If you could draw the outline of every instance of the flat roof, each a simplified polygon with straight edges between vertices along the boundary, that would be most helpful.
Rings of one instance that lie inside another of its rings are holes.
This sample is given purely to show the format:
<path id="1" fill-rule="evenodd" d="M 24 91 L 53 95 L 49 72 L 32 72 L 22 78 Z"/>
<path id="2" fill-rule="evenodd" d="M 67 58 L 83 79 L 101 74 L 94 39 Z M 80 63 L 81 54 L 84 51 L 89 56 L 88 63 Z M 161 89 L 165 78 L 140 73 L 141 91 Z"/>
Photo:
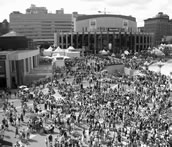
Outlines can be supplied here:
<path id="1" fill-rule="evenodd" d="M 36 51 L 39 49 L 35 49 L 33 50 L 14 50 L 16 51 L 12 50 L 4 51 L 0 51 L 0 54 L 7 55 L 8 54 L 17 53 L 15 54 L 20 53 L 24 53 Z"/>
<path id="2" fill-rule="evenodd" d="M 120 15 L 108 14 L 96 14 L 94 15 L 82 15 L 77 17 L 77 21 L 85 20 L 86 19 L 90 19 L 102 17 L 114 17 L 121 18 L 136 22 L 136 18 L 131 16 Z"/>

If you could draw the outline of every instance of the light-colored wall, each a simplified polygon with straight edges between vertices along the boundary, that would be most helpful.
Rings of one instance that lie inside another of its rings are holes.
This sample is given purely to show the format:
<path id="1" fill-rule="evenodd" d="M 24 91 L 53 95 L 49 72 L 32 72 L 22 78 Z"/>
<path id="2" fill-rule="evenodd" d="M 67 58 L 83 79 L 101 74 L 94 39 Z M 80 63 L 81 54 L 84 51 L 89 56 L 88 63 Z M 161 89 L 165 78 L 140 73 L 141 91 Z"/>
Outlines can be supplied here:
<path id="1" fill-rule="evenodd" d="M 132 28 L 132 31 L 135 32 L 137 31 L 137 23 L 133 21 L 121 18 L 115 17 L 97 17 L 99 18 L 88 19 L 76 21 L 76 31 L 82 31 L 84 27 L 87 27 L 89 32 L 90 30 L 89 28 L 90 24 L 90 20 L 96 20 L 96 24 L 97 28 L 101 27 L 110 28 L 123 28 L 123 24 L 125 20 L 126 21 L 128 22 L 128 28 Z"/>
<path id="2" fill-rule="evenodd" d="M 10 72 L 11 74 L 10 69 L 10 62 L 9 64 L 10 61 L 9 60 L 5 60 L 6 72 L 6 77 L 7 87 L 11 88 L 11 77 Z"/>
<path id="3" fill-rule="evenodd" d="M 58 30 L 68 32 L 72 31 L 73 27 L 73 23 L 72 14 L 12 14 L 14 13 L 10 14 L 10 28 L 15 31 L 28 37 L 28 38 L 35 39 L 53 39 L 54 37 L 54 32 Z"/>
<path id="4" fill-rule="evenodd" d="M 38 55 L 39 54 L 39 50 L 27 50 L 23 51 L 20 51 L 14 52 L 10 54 L 9 54 L 8 58 L 10 59 L 8 60 L 19 60 L 28 58 L 32 56 Z"/>

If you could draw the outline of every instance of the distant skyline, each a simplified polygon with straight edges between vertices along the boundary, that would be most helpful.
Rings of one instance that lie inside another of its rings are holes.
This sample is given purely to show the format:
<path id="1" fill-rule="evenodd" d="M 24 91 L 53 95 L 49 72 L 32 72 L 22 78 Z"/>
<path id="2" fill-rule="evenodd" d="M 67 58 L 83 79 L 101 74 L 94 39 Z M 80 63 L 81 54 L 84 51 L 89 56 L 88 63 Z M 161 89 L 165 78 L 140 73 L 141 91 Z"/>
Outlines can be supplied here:
<path id="1" fill-rule="evenodd" d="M 129 16 L 130 15 L 136 18 L 137 23 L 137 27 L 144 26 L 144 20 L 148 18 L 155 17 L 158 12 L 162 12 L 166 14 L 171 18 L 172 18 L 172 10 L 170 6 L 172 6 L 172 1 L 168 0 L 0 0 L 0 19 L 1 23 L 6 18 L 9 22 L 9 14 L 14 11 L 20 11 L 21 13 L 25 13 L 25 10 L 31 6 L 31 4 L 33 4 L 39 7 L 46 7 L 48 10 L 48 12 L 55 13 L 55 11 L 64 8 L 64 13 L 71 13 L 75 11 L 76 11 L 80 14 L 99 14 L 98 11 L 101 11 L 103 15 L 105 9 L 107 14 L 114 14 L 125 15 Z"/>

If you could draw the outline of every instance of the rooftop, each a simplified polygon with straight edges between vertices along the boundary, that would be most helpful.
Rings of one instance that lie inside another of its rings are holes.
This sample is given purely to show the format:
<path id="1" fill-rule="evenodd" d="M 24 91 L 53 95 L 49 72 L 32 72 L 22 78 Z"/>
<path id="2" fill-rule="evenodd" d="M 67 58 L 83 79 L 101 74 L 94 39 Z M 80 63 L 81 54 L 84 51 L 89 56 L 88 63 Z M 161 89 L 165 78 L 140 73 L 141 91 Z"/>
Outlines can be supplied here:
<path id="1" fill-rule="evenodd" d="M 106 14 L 97 14 L 93 15 L 82 15 L 77 17 L 77 21 L 81 21 L 82 20 L 95 18 L 102 17 L 116 17 L 126 19 L 133 21 L 136 21 L 136 18 L 131 16 L 120 15 Z"/>
<path id="2" fill-rule="evenodd" d="M 11 31 L 9 32 L 8 33 L 1 36 L 2 37 L 23 37 L 25 36 L 14 31 Z"/>
<path id="3" fill-rule="evenodd" d="M 155 17 L 149 18 L 144 21 L 150 20 L 159 19 L 168 19 L 169 21 L 169 16 L 168 15 L 163 13 L 164 12 L 159 12 Z"/>

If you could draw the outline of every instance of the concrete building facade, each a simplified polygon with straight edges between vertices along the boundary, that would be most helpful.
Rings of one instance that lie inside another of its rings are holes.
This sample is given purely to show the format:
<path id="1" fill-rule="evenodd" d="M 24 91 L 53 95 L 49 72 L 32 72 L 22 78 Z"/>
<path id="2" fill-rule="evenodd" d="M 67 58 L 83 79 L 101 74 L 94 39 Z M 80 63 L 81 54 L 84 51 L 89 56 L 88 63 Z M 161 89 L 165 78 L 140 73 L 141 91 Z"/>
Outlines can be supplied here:
<path id="1" fill-rule="evenodd" d="M 1 51 L 0 54 L 0 88 L 6 88 L 4 87 L 13 88 L 17 88 L 18 85 L 22 85 L 24 81 L 24 78 L 31 70 L 39 65 L 39 50 L 24 50 L 22 51 Z"/>
<path id="2" fill-rule="evenodd" d="M 59 46 L 62 48 L 69 48 L 67 47 L 72 46 L 75 48 L 83 48 L 87 51 L 91 53 L 97 54 L 100 50 L 104 49 L 109 50 L 114 53 L 121 53 L 125 50 L 129 50 L 131 53 L 138 52 L 145 49 L 148 49 L 148 47 L 152 47 L 153 46 L 152 42 L 153 38 L 153 34 L 149 33 L 144 33 L 124 32 L 114 32 L 110 31 L 102 32 L 95 31 L 97 32 L 86 32 L 82 31 L 84 32 L 63 33 L 56 34 L 55 40 L 56 38 Z"/>
<path id="3" fill-rule="evenodd" d="M 154 45 L 156 46 L 161 44 L 162 40 L 165 36 L 169 36 L 172 35 L 172 20 L 170 20 L 168 15 L 164 14 L 161 12 L 159 12 L 155 17 L 146 19 L 145 21 L 144 19 L 144 32 L 150 33 L 154 33 L 154 37 L 153 44 Z"/>
<path id="4" fill-rule="evenodd" d="M 33 39 L 34 42 L 51 41 L 53 41 L 54 36 L 54 32 L 58 31 L 67 32 L 73 31 L 73 19 L 72 14 L 64 14 L 64 10 L 56 11 L 56 14 L 48 13 L 47 14 L 45 8 L 44 11 L 42 10 L 44 7 L 41 10 L 39 6 L 37 12 L 36 9 L 38 7 L 34 7 L 34 10 L 33 8 L 27 9 L 26 14 L 23 14 L 19 12 L 14 12 L 10 14 L 10 28 L 18 33 L 22 34 L 28 38 Z"/>
<path id="5" fill-rule="evenodd" d="M 135 32 L 137 31 L 137 25 L 136 18 L 132 17 L 133 16 L 115 15 L 103 14 L 100 14 L 96 15 L 82 15 L 77 17 L 76 20 L 76 32 L 85 31 L 104 31 L 116 31 L 114 30 L 118 31 Z"/>
<path id="6" fill-rule="evenodd" d="M 105 14 L 101 15 L 81 15 L 77 17 L 76 16 L 75 27 L 75 31 L 73 32 L 58 32 L 54 34 L 54 41 L 56 45 L 56 46 L 60 46 L 62 48 L 69 48 L 67 47 L 72 46 L 75 48 L 83 48 L 88 52 L 96 54 L 101 50 L 105 49 L 106 50 L 111 50 L 111 52 L 116 53 L 121 53 L 125 50 L 128 50 L 134 53 L 134 52 L 138 52 L 144 49 L 148 49 L 148 47 L 152 47 L 153 35 L 152 33 L 143 33 L 137 32 L 137 23 L 135 18 L 131 16 L 116 15 L 112 15 Z"/>

